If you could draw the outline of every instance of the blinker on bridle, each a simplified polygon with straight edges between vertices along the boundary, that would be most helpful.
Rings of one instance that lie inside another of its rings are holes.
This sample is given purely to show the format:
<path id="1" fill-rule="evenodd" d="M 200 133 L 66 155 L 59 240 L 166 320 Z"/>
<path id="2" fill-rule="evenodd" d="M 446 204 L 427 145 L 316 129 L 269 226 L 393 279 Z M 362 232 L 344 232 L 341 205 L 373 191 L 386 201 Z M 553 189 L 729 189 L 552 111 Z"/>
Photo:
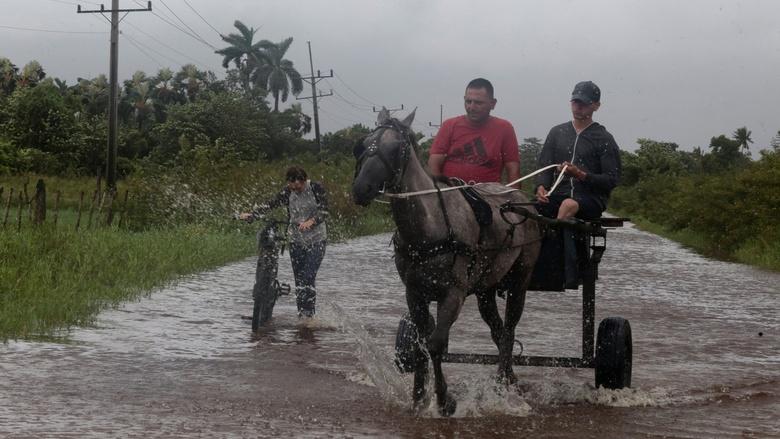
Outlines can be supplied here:
<path id="1" fill-rule="evenodd" d="M 355 174 L 356 178 L 366 159 L 377 156 L 391 176 L 391 180 L 384 183 L 390 183 L 390 188 L 398 188 L 409 160 L 410 146 L 414 142 L 409 132 L 395 121 L 391 121 L 390 123 L 381 125 L 374 129 L 370 135 L 366 137 L 363 142 L 365 149 L 357 160 Z M 398 167 L 394 167 L 390 161 L 380 148 L 379 140 L 387 129 L 391 129 L 400 133 L 403 139 L 393 142 L 401 145 Z M 370 143 L 366 145 L 364 141 L 370 138 Z"/>

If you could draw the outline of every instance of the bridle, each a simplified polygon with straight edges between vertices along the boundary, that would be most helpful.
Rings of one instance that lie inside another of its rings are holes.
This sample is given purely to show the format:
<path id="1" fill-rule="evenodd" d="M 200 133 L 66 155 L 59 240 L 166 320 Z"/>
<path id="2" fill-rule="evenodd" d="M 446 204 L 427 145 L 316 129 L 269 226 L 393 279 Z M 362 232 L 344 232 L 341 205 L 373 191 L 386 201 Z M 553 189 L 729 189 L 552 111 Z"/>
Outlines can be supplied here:
<path id="1" fill-rule="evenodd" d="M 379 159 L 391 177 L 385 184 L 389 184 L 389 189 L 398 190 L 406 170 L 411 154 L 413 154 L 416 146 L 416 141 L 411 131 L 395 119 L 391 119 L 390 121 L 378 126 L 367 136 L 360 140 L 355 149 L 355 154 L 357 159 L 356 164 L 354 178 L 356 178 L 365 161 L 375 156 Z M 381 150 L 379 140 L 387 129 L 393 130 L 401 134 L 402 139 L 392 143 L 400 145 L 400 152 L 397 166 L 393 166 L 386 153 Z M 358 148 L 362 146 L 365 148 L 358 154 Z M 370 143 L 365 143 L 367 139 L 371 139 Z"/>

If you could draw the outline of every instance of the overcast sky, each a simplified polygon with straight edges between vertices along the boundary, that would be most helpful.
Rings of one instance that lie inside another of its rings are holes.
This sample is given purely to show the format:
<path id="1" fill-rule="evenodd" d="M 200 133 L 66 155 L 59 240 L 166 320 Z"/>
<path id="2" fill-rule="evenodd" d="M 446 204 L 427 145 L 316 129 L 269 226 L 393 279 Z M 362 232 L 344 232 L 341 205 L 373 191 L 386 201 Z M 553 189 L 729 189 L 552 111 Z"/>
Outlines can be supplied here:
<path id="1" fill-rule="evenodd" d="M 519 139 L 532 136 L 544 138 L 552 126 L 570 119 L 568 99 L 575 82 L 591 79 L 602 88 L 602 106 L 594 118 L 605 125 L 624 149 L 635 150 L 637 137 L 676 142 L 687 151 L 698 145 L 707 150 L 711 136 L 730 134 L 741 125 L 752 131 L 753 151 L 766 147 L 780 126 L 780 0 L 474 0 L 152 0 L 153 12 L 133 12 L 120 24 L 120 79 L 128 79 L 136 69 L 154 75 L 163 66 L 175 70 L 187 62 L 224 76 L 221 59 L 210 46 L 183 32 L 194 32 L 216 49 L 226 46 L 212 26 L 224 34 L 235 32 L 234 19 L 259 29 L 256 38 L 275 41 L 295 37 L 287 56 L 303 75 L 310 74 L 307 40 L 311 42 L 315 70 L 336 75 L 318 83 L 318 91 L 335 94 L 320 100 L 321 132 L 330 132 L 357 123 L 372 125 L 376 115 L 371 106 L 418 108 L 414 128 L 430 136 L 436 131 L 428 123 L 438 124 L 441 104 L 445 118 L 463 113 L 464 84 L 478 76 L 493 81 L 498 102 L 493 114 L 513 122 Z M 77 77 L 91 77 L 108 72 L 108 22 L 98 14 L 76 14 L 77 3 L 85 9 L 99 8 L 99 1 L 55 0 L 0 0 L 0 57 L 7 57 L 20 67 L 32 60 L 40 61 L 47 73 L 74 83 Z M 120 8 L 138 8 L 146 2 L 120 0 Z M 305 111 L 311 113 L 311 100 L 301 100 Z M 308 87 L 300 97 L 311 93 Z"/>

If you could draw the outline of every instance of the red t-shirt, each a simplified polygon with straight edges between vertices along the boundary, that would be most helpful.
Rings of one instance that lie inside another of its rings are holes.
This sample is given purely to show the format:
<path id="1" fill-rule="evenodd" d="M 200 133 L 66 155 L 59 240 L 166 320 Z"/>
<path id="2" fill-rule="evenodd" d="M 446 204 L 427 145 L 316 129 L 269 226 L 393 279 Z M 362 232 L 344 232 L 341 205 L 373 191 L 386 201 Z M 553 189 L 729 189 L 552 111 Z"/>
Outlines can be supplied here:
<path id="1" fill-rule="evenodd" d="M 446 158 L 443 166 L 443 175 L 450 177 L 457 177 L 469 182 L 500 182 L 504 162 L 519 162 L 518 144 L 514 129 L 509 121 L 491 116 L 483 125 L 474 125 L 464 115 L 445 120 L 439 130 L 430 149 L 430 154 L 445 154 Z"/>

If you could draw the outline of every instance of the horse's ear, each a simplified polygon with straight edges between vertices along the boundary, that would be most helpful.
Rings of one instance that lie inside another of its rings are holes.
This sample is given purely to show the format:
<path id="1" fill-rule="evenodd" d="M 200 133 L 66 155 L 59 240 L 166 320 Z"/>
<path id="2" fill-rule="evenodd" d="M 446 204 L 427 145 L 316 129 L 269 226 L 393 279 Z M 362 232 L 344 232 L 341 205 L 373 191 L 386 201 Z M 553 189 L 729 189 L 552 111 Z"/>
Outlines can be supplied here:
<path id="1" fill-rule="evenodd" d="M 383 106 L 381 110 L 378 114 L 378 116 L 377 121 L 378 125 L 385 125 L 389 123 L 391 119 L 390 112 Z"/>
<path id="2" fill-rule="evenodd" d="M 366 137 L 361 137 L 361 138 L 357 140 L 353 149 L 353 154 L 355 158 L 355 159 L 359 159 L 363 154 L 366 148 L 364 144 L 364 139 L 365 141 Z"/>
<path id="3" fill-rule="evenodd" d="M 416 106 L 415 108 L 411 113 L 410 112 L 402 122 L 401 120 L 401 124 L 407 128 L 411 128 L 412 123 L 414 119 L 416 111 Z"/>

